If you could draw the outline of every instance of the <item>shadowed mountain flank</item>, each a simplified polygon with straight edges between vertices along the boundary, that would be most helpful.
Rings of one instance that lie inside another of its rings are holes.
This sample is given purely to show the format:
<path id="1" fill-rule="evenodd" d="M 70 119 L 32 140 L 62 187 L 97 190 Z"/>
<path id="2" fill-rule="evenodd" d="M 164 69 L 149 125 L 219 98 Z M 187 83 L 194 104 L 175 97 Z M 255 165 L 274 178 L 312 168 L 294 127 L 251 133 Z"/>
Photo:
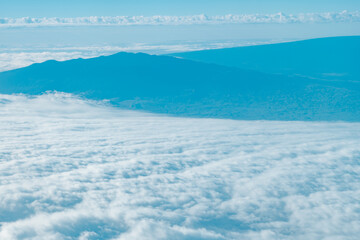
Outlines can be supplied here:
<path id="1" fill-rule="evenodd" d="M 243 47 L 230 48 L 179 53 L 172 54 L 170 55 L 180 57 L 187 59 L 209 63 L 213 63 L 226 66 L 244 68 L 268 73 L 277 74 L 304 76 L 321 79 L 334 80 L 353 80 L 360 81 L 360 36 L 351 36 L 349 37 L 336 37 L 315 39 L 293 42 Z"/>
<path id="2" fill-rule="evenodd" d="M 141 110 L 157 113 L 164 113 L 178 116 L 207 117 L 252 120 L 335 120 L 360 121 L 360 86 L 359 82 L 325 80 L 263 73 L 256 71 L 186 60 L 168 56 L 158 56 L 139 53 L 119 53 L 114 55 L 89 59 L 76 59 L 62 62 L 50 61 L 15 70 L 0 73 L 0 93 L 8 94 L 19 93 L 35 95 L 50 91 L 57 91 L 80 94 L 92 99 L 110 99 L 112 103 L 123 108 Z"/>

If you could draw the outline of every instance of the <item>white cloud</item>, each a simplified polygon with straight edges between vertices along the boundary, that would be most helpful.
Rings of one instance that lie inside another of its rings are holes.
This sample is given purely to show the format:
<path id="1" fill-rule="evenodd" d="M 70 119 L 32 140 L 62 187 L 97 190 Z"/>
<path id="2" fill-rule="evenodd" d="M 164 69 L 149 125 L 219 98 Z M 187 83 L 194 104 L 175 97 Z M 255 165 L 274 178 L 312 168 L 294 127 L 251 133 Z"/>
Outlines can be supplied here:
<path id="1" fill-rule="evenodd" d="M 153 16 L 149 17 L 141 16 L 118 16 L 114 17 L 106 16 L 77 17 L 73 18 L 63 18 L 57 17 L 45 18 L 33 18 L 29 17 L 15 18 L 0 18 L 0 27 L 16 27 L 25 26 L 29 27 L 40 26 L 87 26 L 92 25 L 96 26 L 111 25 L 125 26 L 132 25 L 179 25 L 202 24 L 213 24 L 234 23 L 238 24 L 259 23 L 307 23 L 342 22 L 360 22 L 360 12 L 358 11 L 353 12 L 343 11 L 341 12 L 336 12 L 289 14 L 280 13 L 272 14 L 250 14 L 234 15 L 232 14 L 216 16 L 207 16 L 203 14 L 190 16 Z"/>
<path id="2" fill-rule="evenodd" d="M 178 118 L 115 109 L 100 103 L 83 100 L 68 94 L 56 93 L 33 97 L 0 94 L 0 239 L 223 239 L 353 239 L 360 234 L 360 188 L 359 179 L 360 169 L 359 158 L 360 123 L 248 121 Z"/>

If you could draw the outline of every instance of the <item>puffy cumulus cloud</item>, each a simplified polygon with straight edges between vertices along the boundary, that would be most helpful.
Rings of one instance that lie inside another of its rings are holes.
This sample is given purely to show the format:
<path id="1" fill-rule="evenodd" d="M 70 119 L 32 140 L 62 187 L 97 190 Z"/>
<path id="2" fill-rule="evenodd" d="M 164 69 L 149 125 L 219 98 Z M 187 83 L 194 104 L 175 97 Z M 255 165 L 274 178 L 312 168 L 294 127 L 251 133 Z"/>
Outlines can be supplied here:
<path id="1" fill-rule="evenodd" d="M 68 94 L 50 93 L 40 96 L 0 95 L 0 239 L 236 239 L 354 239 L 360 235 L 360 152 L 359 147 L 360 123 L 245 121 L 179 118 L 115 109 L 103 103 L 87 101 Z"/>
<path id="2" fill-rule="evenodd" d="M 274 14 L 250 14 L 234 15 L 232 14 L 216 16 L 208 16 L 203 14 L 190 16 L 153 16 L 149 17 L 141 16 L 118 16 L 114 17 L 106 16 L 77 17 L 73 18 L 63 18 L 57 17 L 45 18 L 33 18 L 29 17 L 15 18 L 0 18 L 0 27 L 39 26 L 63 26 L 114 25 L 124 26 L 131 25 L 178 25 L 201 24 L 211 24 L 234 23 L 240 24 L 257 23 L 313 23 L 336 22 L 360 22 L 360 12 L 358 11 L 353 12 L 343 11 L 341 12 L 335 12 L 291 14 L 278 13 Z"/>

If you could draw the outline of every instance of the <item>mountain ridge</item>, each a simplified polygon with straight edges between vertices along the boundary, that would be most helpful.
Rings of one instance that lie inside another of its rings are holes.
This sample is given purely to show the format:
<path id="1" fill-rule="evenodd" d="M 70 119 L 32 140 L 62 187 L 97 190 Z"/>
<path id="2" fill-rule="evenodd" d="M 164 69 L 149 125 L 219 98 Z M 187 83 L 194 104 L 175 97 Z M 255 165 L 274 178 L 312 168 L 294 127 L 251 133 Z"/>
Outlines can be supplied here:
<path id="1" fill-rule="evenodd" d="M 360 53 L 360 36 L 342 36 L 340 37 L 333 37 L 310 39 L 298 41 L 260 45 L 194 51 L 168 54 L 170 56 L 175 56 L 190 60 L 227 66 L 249 69 L 272 74 L 281 74 L 295 76 L 295 75 L 328 80 L 351 80 L 360 81 L 360 63 L 359 59 Z"/>
<path id="2" fill-rule="evenodd" d="M 49 91 L 56 91 L 80 94 L 92 99 L 110 99 L 113 104 L 128 109 L 143 110 L 156 113 L 164 113 L 179 116 L 224 118 L 250 120 L 301 120 L 322 121 L 329 120 L 360 121 L 360 87 L 358 83 L 342 82 L 334 82 L 330 81 L 270 74 L 224 66 L 181 59 L 169 56 L 159 56 L 140 53 L 118 53 L 113 55 L 87 59 L 75 59 L 61 62 L 55 61 L 48 61 L 23 68 L 0 73 L 0 93 L 7 94 L 20 93 L 37 95 Z"/>

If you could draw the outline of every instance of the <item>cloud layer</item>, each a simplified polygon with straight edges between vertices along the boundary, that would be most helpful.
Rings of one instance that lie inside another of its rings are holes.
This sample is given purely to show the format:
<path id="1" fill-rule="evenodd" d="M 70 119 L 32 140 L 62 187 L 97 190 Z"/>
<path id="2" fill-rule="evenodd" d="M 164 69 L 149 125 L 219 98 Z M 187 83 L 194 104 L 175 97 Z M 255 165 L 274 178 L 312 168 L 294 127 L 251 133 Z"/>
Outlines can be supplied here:
<path id="1" fill-rule="evenodd" d="M 175 118 L 113 109 L 101 103 L 89 102 L 67 94 L 54 93 L 35 97 L 0 95 L 0 239 L 223 239 L 353 239 L 360 234 L 360 216 L 359 152 L 360 123 L 242 121 Z"/>
<path id="2" fill-rule="evenodd" d="M 343 11 L 331 13 L 330 12 L 320 13 L 313 13 L 291 14 L 278 13 L 274 14 L 251 14 L 235 15 L 231 14 L 219 16 L 208 16 L 203 14 L 190 16 L 153 16 L 149 17 L 141 16 L 118 16 L 114 17 L 104 16 L 79 17 L 73 18 L 63 18 L 57 17 L 45 18 L 33 18 L 29 17 L 15 18 L 0 18 L 0 27 L 13 27 L 26 26 L 30 27 L 39 26 L 96 26 L 109 25 L 113 26 L 142 25 L 179 25 L 202 24 L 214 24 L 233 23 L 237 24 L 270 23 L 318 23 L 341 22 L 360 22 L 360 12 L 358 11 L 353 12 Z"/>

